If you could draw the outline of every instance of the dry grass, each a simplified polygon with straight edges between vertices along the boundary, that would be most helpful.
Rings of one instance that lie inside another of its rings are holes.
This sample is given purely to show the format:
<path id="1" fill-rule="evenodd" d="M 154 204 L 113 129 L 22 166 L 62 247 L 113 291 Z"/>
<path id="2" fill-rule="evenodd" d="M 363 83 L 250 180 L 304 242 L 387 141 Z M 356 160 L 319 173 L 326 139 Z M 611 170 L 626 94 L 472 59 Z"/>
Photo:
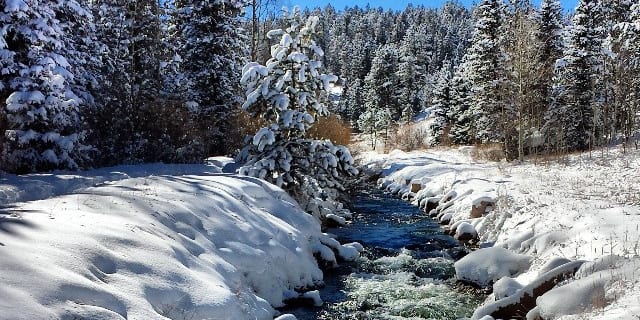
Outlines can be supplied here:
<path id="1" fill-rule="evenodd" d="M 405 151 L 409 151 L 421 149 L 425 149 L 429 147 L 427 140 L 427 129 L 422 124 L 418 123 L 419 124 L 410 124 L 402 125 L 394 129 L 390 135 L 386 145 L 387 150 L 399 149 Z"/>
<path id="2" fill-rule="evenodd" d="M 476 145 L 472 151 L 470 155 L 474 161 L 490 161 L 497 162 L 501 161 L 506 158 L 505 152 L 504 152 L 502 144 L 496 143 L 491 143 L 485 144 Z"/>
<path id="3" fill-rule="evenodd" d="M 331 141 L 335 144 L 346 145 L 350 145 L 352 133 L 350 125 L 333 114 L 328 117 L 323 117 L 317 120 L 308 132 L 308 137 L 316 139 L 327 139 Z M 268 126 L 268 122 L 262 118 L 252 116 L 245 111 L 239 110 L 231 116 L 231 121 L 230 131 L 227 142 L 231 150 L 240 150 L 245 144 L 245 137 L 254 135 L 260 128 Z"/>
<path id="4" fill-rule="evenodd" d="M 331 116 L 319 118 L 309 130 L 307 135 L 311 138 L 323 140 L 327 139 L 335 144 L 342 145 L 351 145 L 352 131 L 350 124 L 335 115 L 329 115 Z"/>
<path id="5" fill-rule="evenodd" d="M 252 136 L 261 128 L 267 125 L 267 121 L 261 118 L 252 116 L 244 110 L 240 110 L 231 115 L 230 126 L 230 131 L 228 137 L 229 150 L 239 150 L 245 145 L 244 141 L 247 136 Z"/>

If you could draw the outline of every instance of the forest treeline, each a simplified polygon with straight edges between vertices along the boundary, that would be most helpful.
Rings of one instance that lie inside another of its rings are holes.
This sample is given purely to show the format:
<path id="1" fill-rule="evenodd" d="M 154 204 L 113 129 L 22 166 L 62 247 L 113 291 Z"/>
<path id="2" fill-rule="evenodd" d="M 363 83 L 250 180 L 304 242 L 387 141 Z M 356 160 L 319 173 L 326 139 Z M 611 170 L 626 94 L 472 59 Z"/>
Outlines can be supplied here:
<path id="1" fill-rule="evenodd" d="M 75 169 L 127 163 L 156 162 L 200 162 L 208 155 L 233 154 L 243 147 L 245 135 L 253 135 L 265 123 L 241 110 L 247 87 L 240 83 L 242 66 L 251 61 L 266 64 L 278 39 L 267 37 L 268 30 L 280 28 L 290 22 L 280 17 L 272 2 L 265 0 L 188 1 L 79 0 L 63 1 L 3 0 L 0 15 L 0 91 L 1 169 L 19 173 L 63 169 Z M 371 133 L 406 122 L 422 111 L 430 111 L 437 117 L 430 129 L 433 144 L 500 143 L 511 159 L 535 152 L 580 150 L 632 138 L 637 129 L 640 43 L 640 5 L 625 0 L 582 0 L 571 17 L 564 15 L 557 0 L 544 0 L 539 8 L 525 1 L 482 0 L 477 7 L 467 8 L 453 1 L 438 9 L 412 6 L 398 12 L 369 7 L 338 9 L 331 7 L 301 11 L 301 16 L 317 15 L 317 45 L 325 50 L 319 60 L 338 78 L 332 110 L 360 132 Z"/>
<path id="2" fill-rule="evenodd" d="M 429 112 L 436 118 L 426 134 L 432 144 L 500 144 L 508 158 L 521 158 L 528 154 L 583 150 L 618 142 L 637 141 L 640 83 L 640 4 L 625 0 L 581 0 L 572 14 L 565 14 L 558 0 L 544 0 L 537 6 L 526 0 L 484 0 L 470 11 L 455 3 L 450 3 L 437 10 L 411 6 L 401 12 L 353 8 L 338 13 L 332 8 L 324 8 L 319 15 L 324 18 L 328 68 L 343 80 L 344 92 L 337 111 L 361 132 L 374 134 L 393 125 L 406 123 L 421 110 Z"/>

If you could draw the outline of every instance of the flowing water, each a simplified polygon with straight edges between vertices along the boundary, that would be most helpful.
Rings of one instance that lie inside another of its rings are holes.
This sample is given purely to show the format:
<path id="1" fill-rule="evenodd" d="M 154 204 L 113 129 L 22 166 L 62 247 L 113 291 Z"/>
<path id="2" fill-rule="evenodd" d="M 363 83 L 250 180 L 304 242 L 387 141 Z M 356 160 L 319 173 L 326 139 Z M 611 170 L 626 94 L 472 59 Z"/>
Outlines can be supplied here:
<path id="1" fill-rule="evenodd" d="M 439 225 L 415 207 L 380 191 L 363 192 L 353 200 L 354 221 L 350 226 L 326 231 L 336 235 L 341 242 L 361 242 L 366 248 L 358 262 L 349 263 L 325 273 L 325 287 L 319 291 L 325 303 L 322 308 L 298 308 L 281 310 L 285 313 L 293 313 L 299 320 L 315 319 L 457 319 L 470 316 L 483 297 L 455 288 L 453 262 L 468 251 L 451 237 L 443 233 Z"/>

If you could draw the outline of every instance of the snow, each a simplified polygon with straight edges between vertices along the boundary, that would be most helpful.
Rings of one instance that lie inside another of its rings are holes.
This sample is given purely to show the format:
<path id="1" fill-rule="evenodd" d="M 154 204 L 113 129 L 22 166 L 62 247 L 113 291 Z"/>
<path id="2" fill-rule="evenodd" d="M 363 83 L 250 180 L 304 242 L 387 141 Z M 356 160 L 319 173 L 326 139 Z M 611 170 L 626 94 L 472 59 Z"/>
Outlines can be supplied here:
<path id="1" fill-rule="evenodd" d="M 5 6 L 4 10 L 5 12 L 9 12 L 26 11 L 28 7 L 26 3 L 24 1 L 20 0 L 8 0 L 5 2 Z"/>
<path id="2" fill-rule="evenodd" d="M 458 280 L 474 283 L 482 287 L 486 287 L 504 277 L 508 277 L 517 275 L 525 271 L 530 267 L 531 257 L 514 253 L 506 249 L 499 247 L 491 247 L 476 250 L 455 263 L 456 276 Z"/>
<path id="3" fill-rule="evenodd" d="M 273 132 L 270 128 L 262 128 L 254 135 L 253 140 L 253 144 L 257 146 L 259 151 L 261 151 L 268 145 L 272 145 L 275 141 L 275 136 Z"/>
<path id="4" fill-rule="evenodd" d="M 156 319 L 164 317 L 202 319 L 221 314 L 230 319 L 273 319 L 278 313 L 272 308 L 281 306 L 290 291 L 314 287 L 322 283 L 323 276 L 313 256 L 318 253 L 336 265 L 334 250 L 346 260 L 354 260 L 362 247 L 356 244 L 342 245 L 322 232 L 316 219 L 302 211 L 298 204 L 282 190 L 259 179 L 220 173 L 220 166 L 192 165 L 159 165 L 110 167 L 86 172 L 39 174 L 21 176 L 3 175 L 0 190 L 5 207 L 0 214 L 0 310 L 4 319 L 62 318 Z M 319 305 L 321 300 L 317 291 L 303 294 Z M 211 164 L 227 165 L 225 159 L 208 159 Z M 281 319 L 292 319 L 285 314 Z"/>
<path id="5" fill-rule="evenodd" d="M 324 303 L 321 298 L 318 290 L 312 290 L 314 291 L 309 291 L 302 294 L 302 297 L 308 299 L 312 300 L 314 302 L 314 306 L 319 307 L 321 307 L 323 304 Z"/>
<path id="6" fill-rule="evenodd" d="M 640 265 L 638 259 L 640 244 L 640 150 L 612 148 L 568 156 L 559 161 L 537 162 L 530 160 L 519 163 L 489 162 L 473 158 L 474 147 L 405 152 L 396 150 L 388 154 L 365 152 L 358 157 L 367 172 L 383 172 L 378 185 L 405 198 L 410 194 L 410 181 L 421 181 L 422 189 L 411 198 L 412 203 L 423 208 L 435 208 L 431 213 L 451 219 L 448 227 L 470 223 L 478 233 L 483 247 L 502 248 L 504 254 L 519 254 L 532 257 L 531 267 L 512 279 L 525 288 L 532 288 L 543 274 L 561 267 L 575 267 L 576 260 L 599 261 L 613 255 L 618 257 L 615 263 L 593 265 L 587 262 L 573 280 L 560 283 L 558 289 L 575 282 L 555 296 L 576 295 L 575 301 L 595 298 L 587 307 L 569 303 L 564 311 L 550 303 L 553 292 L 539 302 L 543 305 L 536 311 L 556 319 L 634 319 L 640 316 Z M 496 271 L 489 272 L 490 264 L 478 264 L 474 275 L 470 276 L 471 264 L 465 264 L 461 278 L 472 278 L 486 284 L 501 279 Z M 491 206 L 477 218 L 470 218 L 473 207 L 492 199 L 496 206 Z M 508 288 L 516 283 L 498 283 L 496 293 L 501 296 L 514 292 Z M 590 265 L 599 281 L 581 273 Z M 604 303 L 599 303 L 604 294 Z M 505 276 L 512 276 L 502 270 Z"/>
<path id="7" fill-rule="evenodd" d="M 474 227 L 470 223 L 466 222 L 461 222 L 461 223 L 457 225 L 456 229 L 455 236 L 458 239 L 466 235 L 471 236 L 469 237 L 474 238 L 477 236 L 477 232 Z"/>
<path id="8" fill-rule="evenodd" d="M 493 293 L 494 297 L 498 300 L 515 294 L 518 290 L 522 289 L 522 285 L 514 279 L 510 277 L 504 277 L 497 281 L 493 285 Z"/>

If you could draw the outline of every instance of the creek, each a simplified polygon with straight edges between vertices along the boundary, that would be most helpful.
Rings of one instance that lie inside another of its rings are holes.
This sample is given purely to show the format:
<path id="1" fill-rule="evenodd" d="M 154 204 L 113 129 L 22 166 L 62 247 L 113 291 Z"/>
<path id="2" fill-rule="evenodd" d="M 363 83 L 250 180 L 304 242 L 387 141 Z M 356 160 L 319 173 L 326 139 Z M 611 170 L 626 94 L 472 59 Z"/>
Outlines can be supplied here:
<path id="1" fill-rule="evenodd" d="M 342 243 L 357 241 L 364 245 L 365 249 L 360 259 L 351 263 L 342 262 L 340 267 L 325 272 L 325 286 L 320 291 L 324 304 L 321 308 L 300 307 L 283 309 L 283 313 L 293 313 L 299 320 L 326 319 L 454 319 L 469 317 L 485 297 L 456 285 L 453 263 L 469 251 L 463 245 L 443 232 L 440 226 L 417 208 L 380 190 L 361 192 L 353 198 L 352 204 L 354 215 L 353 222 L 346 227 L 327 229 L 328 233 L 334 234 Z"/>

